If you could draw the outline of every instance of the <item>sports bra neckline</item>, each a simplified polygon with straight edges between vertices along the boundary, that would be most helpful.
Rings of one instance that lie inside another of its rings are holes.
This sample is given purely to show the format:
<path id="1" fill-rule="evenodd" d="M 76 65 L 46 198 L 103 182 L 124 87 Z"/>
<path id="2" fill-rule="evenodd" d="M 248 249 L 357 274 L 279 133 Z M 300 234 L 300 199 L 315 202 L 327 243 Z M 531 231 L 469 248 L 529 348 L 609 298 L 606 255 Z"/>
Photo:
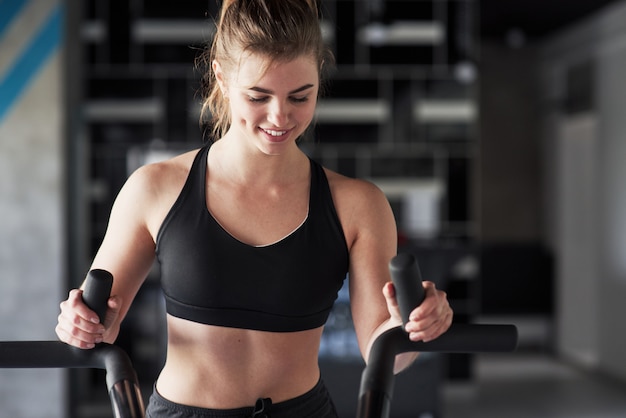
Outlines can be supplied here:
<path id="1" fill-rule="evenodd" d="M 239 238 L 228 230 L 210 210 L 208 206 L 207 185 L 209 170 L 208 158 L 211 146 L 207 146 L 204 151 L 205 155 L 200 157 L 200 164 L 204 168 L 202 176 L 203 193 L 202 194 L 205 212 L 216 225 L 232 240 L 246 247 L 258 249 L 271 248 L 284 242 L 302 230 L 308 222 L 311 211 L 311 203 L 313 200 L 313 169 L 311 160 L 309 159 L 310 164 L 309 173 L 309 197 L 307 205 L 307 212 L 303 220 L 292 230 L 285 235 L 272 242 L 255 245 L 247 242 Z"/>

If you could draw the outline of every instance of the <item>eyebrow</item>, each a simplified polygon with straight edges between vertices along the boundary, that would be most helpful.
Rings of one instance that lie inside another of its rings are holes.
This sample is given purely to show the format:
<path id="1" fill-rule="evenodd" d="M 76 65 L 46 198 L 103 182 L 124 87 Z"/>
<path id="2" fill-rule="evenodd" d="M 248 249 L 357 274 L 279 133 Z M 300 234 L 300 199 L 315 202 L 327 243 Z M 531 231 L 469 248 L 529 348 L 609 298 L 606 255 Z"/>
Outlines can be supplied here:
<path id="1" fill-rule="evenodd" d="M 315 86 L 312 84 L 307 84 L 289 92 L 288 94 L 290 95 L 298 93 L 311 88 Z M 248 89 L 258 92 L 266 94 L 273 94 L 275 93 L 271 90 L 255 86 Z"/>

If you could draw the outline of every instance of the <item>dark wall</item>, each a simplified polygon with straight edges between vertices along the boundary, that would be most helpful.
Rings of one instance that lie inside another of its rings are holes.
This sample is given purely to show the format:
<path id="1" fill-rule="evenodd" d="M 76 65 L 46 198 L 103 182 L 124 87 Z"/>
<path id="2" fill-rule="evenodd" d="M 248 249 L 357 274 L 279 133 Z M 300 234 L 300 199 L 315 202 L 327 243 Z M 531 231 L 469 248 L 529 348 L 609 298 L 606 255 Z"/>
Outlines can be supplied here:
<path id="1" fill-rule="evenodd" d="M 508 47 L 504 43 L 484 42 L 481 48 L 480 72 L 481 76 L 481 160 L 480 165 L 481 217 L 481 309 L 483 314 L 551 314 L 553 310 L 554 288 L 552 254 L 545 244 L 545 226 L 542 196 L 544 180 L 542 171 L 541 136 L 537 71 L 538 65 L 536 50 L 532 45 L 515 48 Z"/>
<path id="2" fill-rule="evenodd" d="M 480 65 L 481 83 L 480 95 L 481 127 L 481 160 L 480 164 L 481 206 L 481 237 L 484 242 L 517 241 L 538 241 L 542 239 L 542 183 L 539 122 L 537 100 L 537 85 L 535 73 L 536 55 L 532 47 L 513 49 L 502 44 L 488 43 L 482 44 Z"/>

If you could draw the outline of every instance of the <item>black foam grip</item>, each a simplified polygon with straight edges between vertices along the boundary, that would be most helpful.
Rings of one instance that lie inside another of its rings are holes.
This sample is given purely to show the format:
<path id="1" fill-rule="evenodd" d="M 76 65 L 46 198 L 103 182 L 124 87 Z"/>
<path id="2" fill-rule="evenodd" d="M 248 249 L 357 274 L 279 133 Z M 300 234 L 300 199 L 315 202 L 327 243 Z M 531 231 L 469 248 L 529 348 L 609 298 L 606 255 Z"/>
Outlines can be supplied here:
<path id="1" fill-rule="evenodd" d="M 88 307 L 97 313 L 101 323 L 103 323 L 107 309 L 107 304 L 111 290 L 113 281 L 113 277 L 111 273 L 105 270 L 97 269 L 93 269 L 88 272 L 83 291 L 83 300 Z"/>
<path id="2" fill-rule="evenodd" d="M 421 274 L 416 259 L 412 254 L 402 253 L 391 259 L 389 266 L 391 276 L 396 292 L 396 296 L 404 325 L 409 321 L 409 315 L 416 307 L 420 305 L 425 297 Z"/>

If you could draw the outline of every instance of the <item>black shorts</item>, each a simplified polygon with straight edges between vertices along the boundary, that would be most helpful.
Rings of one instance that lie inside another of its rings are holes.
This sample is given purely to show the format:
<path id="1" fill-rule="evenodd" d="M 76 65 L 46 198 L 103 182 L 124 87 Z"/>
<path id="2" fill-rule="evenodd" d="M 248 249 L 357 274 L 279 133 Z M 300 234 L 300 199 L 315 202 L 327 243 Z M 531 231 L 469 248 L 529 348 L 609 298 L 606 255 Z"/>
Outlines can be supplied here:
<path id="1" fill-rule="evenodd" d="M 149 400 L 146 412 L 146 418 L 254 418 L 338 418 L 337 411 L 321 378 L 314 388 L 305 394 L 289 400 L 273 404 L 269 398 L 257 400 L 256 405 L 234 409 L 209 409 L 178 404 L 163 398 L 155 388 Z"/>

